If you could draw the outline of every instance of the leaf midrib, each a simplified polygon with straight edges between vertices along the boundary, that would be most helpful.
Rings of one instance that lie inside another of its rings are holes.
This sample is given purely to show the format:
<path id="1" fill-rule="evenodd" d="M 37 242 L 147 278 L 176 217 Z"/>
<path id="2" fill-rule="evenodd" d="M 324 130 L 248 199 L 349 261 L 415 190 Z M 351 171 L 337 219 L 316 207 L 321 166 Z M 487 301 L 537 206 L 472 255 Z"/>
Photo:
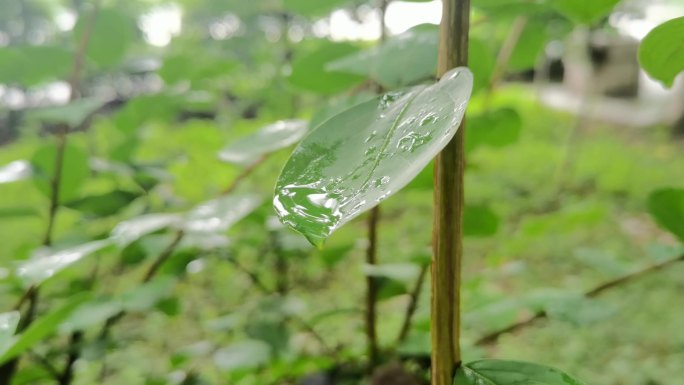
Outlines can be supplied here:
<path id="1" fill-rule="evenodd" d="M 425 91 L 426 87 L 417 92 L 411 97 L 409 99 L 401 109 L 398 114 L 388 132 L 377 155 L 374 160 L 370 170 L 366 178 L 363 182 L 361 186 L 360 190 L 362 190 L 366 187 L 370 180 L 374 172 L 377 168 L 380 162 L 382 155 L 385 151 L 389 145 L 394 134 L 399 124 L 405 113 L 411 104 L 421 93 Z"/>

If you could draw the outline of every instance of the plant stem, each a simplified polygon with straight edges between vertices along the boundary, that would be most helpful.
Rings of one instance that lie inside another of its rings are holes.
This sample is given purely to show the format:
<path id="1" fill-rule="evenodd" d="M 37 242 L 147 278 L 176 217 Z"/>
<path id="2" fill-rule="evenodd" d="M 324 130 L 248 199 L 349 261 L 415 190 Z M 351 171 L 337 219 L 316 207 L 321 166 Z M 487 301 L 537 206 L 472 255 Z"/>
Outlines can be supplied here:
<path id="1" fill-rule="evenodd" d="M 637 271 L 633 272 L 603 283 L 585 292 L 584 296 L 588 298 L 594 298 L 608 290 L 631 282 L 644 276 L 675 264 L 684 261 L 684 254 L 680 256 L 657 264 L 652 265 Z M 539 311 L 531 317 L 519 322 L 490 333 L 477 340 L 474 344 L 482 346 L 494 344 L 500 336 L 510 333 L 515 332 L 533 324 L 537 321 L 547 317 L 549 315 L 544 311 Z"/>
<path id="2" fill-rule="evenodd" d="M 227 195 L 235 191 L 235 190 L 245 178 L 252 174 L 253 171 L 260 165 L 265 162 L 269 155 L 263 155 L 255 161 L 243 169 L 232 181 L 226 188 L 221 191 L 220 196 Z"/>
<path id="3" fill-rule="evenodd" d="M 504 75 L 512 54 L 528 21 L 526 17 L 522 16 L 518 16 L 514 21 L 509 32 L 498 53 L 494 69 L 487 87 L 485 102 L 486 109 L 488 109 L 491 103 L 491 99 L 503 76 Z"/>
<path id="4" fill-rule="evenodd" d="M 401 329 L 397 339 L 397 346 L 404 342 L 408 335 L 409 334 L 414 315 L 417 308 L 418 303 L 428 269 L 428 265 L 422 266 L 416 282 L 410 294 L 409 303 L 407 307 Z"/>
<path id="5" fill-rule="evenodd" d="M 270 231 L 269 234 L 270 242 L 270 246 L 273 252 L 275 258 L 274 265 L 274 269 L 276 281 L 276 291 L 279 295 L 283 296 L 287 295 L 289 288 L 289 264 L 279 239 L 279 235 L 277 231 Z"/>
<path id="6" fill-rule="evenodd" d="M 464 145 L 465 118 L 454 138 L 435 159 L 434 176 L 433 251 L 432 274 L 431 323 L 432 343 L 432 385 L 452 385 L 453 376 L 461 361 L 460 342 L 460 289 L 462 254 L 464 190 L 463 176 L 465 168 Z M 441 76 L 451 68 L 468 64 L 468 47 L 470 0 L 443 0 L 438 63 L 438 75 Z"/>
<path id="7" fill-rule="evenodd" d="M 185 234 L 182 230 L 178 230 L 170 244 L 162 251 L 149 268 L 143 278 L 142 283 L 146 283 L 150 281 L 156 274 L 161 266 L 167 261 L 176 249 L 179 244 L 182 240 Z"/>
<path id="8" fill-rule="evenodd" d="M 366 279 L 366 284 L 367 290 L 366 295 L 365 318 L 365 323 L 367 342 L 367 351 L 369 364 L 368 367 L 370 373 L 373 369 L 378 363 L 379 351 L 379 346 L 377 336 L 377 304 L 379 287 L 377 278 L 367 274 Z M 368 237 L 368 245 L 366 251 L 366 265 L 377 265 L 377 230 L 380 213 L 380 208 L 377 206 L 370 211 L 367 221 Z"/>

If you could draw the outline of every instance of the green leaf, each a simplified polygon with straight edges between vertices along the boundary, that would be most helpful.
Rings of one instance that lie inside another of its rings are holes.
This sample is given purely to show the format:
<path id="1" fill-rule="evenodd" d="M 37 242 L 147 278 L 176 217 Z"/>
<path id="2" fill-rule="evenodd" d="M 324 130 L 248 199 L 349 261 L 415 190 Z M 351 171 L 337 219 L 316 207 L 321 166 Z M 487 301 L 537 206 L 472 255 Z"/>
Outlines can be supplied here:
<path id="1" fill-rule="evenodd" d="M 426 24 L 415 27 L 404 33 L 390 38 L 382 44 L 342 58 L 331 62 L 326 66 L 327 70 L 337 71 L 360 75 L 374 80 L 388 88 L 394 88 L 414 84 L 419 81 L 434 78 L 437 66 L 438 36 L 438 26 Z"/>
<path id="2" fill-rule="evenodd" d="M 68 302 L 57 309 L 39 318 L 35 321 L 21 334 L 15 337 L 9 349 L 0 356 L 0 364 L 20 355 L 33 347 L 54 333 L 62 322 L 79 306 L 88 299 L 89 294 L 79 294 L 69 299 Z"/>
<path id="3" fill-rule="evenodd" d="M 257 319 L 255 320 L 251 320 L 246 326 L 246 333 L 249 338 L 262 341 L 266 343 L 270 346 L 272 352 L 277 355 L 285 351 L 289 345 L 290 335 L 286 323 L 282 322 L 282 320 Z"/>
<path id="4" fill-rule="evenodd" d="M 86 51 L 86 56 L 102 68 L 109 68 L 119 63 L 124 57 L 136 34 L 136 26 L 134 20 L 114 9 L 100 9 L 97 13 L 90 34 Z M 74 28 L 74 39 L 77 45 L 83 37 L 83 34 L 91 20 L 91 16 L 90 12 L 82 12 L 82 16 L 77 22 Z"/>
<path id="5" fill-rule="evenodd" d="M 68 141 L 64 149 L 63 160 L 59 193 L 60 203 L 66 201 L 73 199 L 77 196 L 80 187 L 90 176 L 90 172 L 87 154 L 79 147 Z M 51 193 L 51 181 L 56 173 L 55 164 L 57 148 L 54 144 L 46 144 L 38 149 L 31 159 L 35 177 L 34 179 L 36 186 L 45 196 L 50 197 Z"/>
<path id="6" fill-rule="evenodd" d="M 549 0 L 550 4 L 566 17 L 576 23 L 581 24 L 591 24 L 608 15 L 612 10 L 621 0 L 593 0 L 589 1 L 585 0 Z"/>
<path id="7" fill-rule="evenodd" d="M 53 80 L 66 79 L 72 66 L 73 58 L 73 54 L 66 50 L 59 47 L 24 45 L 25 46 L 5 47 L 0 51 L 0 83 L 9 84 L 13 84 L 17 83 L 26 86 L 33 86 Z"/>
<path id="8" fill-rule="evenodd" d="M 287 163 L 278 180 L 273 203 L 282 222 L 306 236 L 311 243 L 320 247 L 325 239 L 336 229 L 399 190 L 412 180 L 453 137 L 463 116 L 472 86 L 472 75 L 467 68 L 458 68 L 447 73 L 441 81 L 431 86 L 421 86 L 397 92 L 393 92 L 351 108 L 328 120 L 315 129 L 300 143 Z"/>
<path id="9" fill-rule="evenodd" d="M 406 284 L 410 284 L 414 283 L 420 272 L 420 268 L 418 265 L 410 263 L 385 263 L 376 265 L 365 264 L 363 267 L 364 274 L 368 276 L 386 278 Z"/>
<path id="10" fill-rule="evenodd" d="M 30 117 L 46 123 L 57 124 L 64 124 L 71 128 L 75 128 L 79 126 L 90 116 L 104 105 L 104 101 L 94 98 L 82 98 L 63 105 L 40 108 L 30 111 Z"/>
<path id="11" fill-rule="evenodd" d="M 525 26 L 512 52 L 508 62 L 509 69 L 513 71 L 521 71 L 534 68 L 546 44 L 549 39 L 549 35 L 547 29 L 547 24 L 541 21 L 530 21 Z"/>
<path id="12" fill-rule="evenodd" d="M 70 333 L 79 330 L 83 330 L 96 325 L 102 325 L 110 318 L 115 316 L 123 310 L 121 303 L 118 300 L 106 299 L 104 300 L 97 300 L 85 303 L 80 306 L 71 313 L 69 317 L 60 324 L 59 329 L 60 333 Z"/>
<path id="13" fill-rule="evenodd" d="M 258 196 L 252 195 L 230 195 L 208 201 L 198 206 L 187 214 L 183 221 L 182 227 L 185 231 L 198 233 L 217 232 L 224 232 L 234 224 L 252 212 L 261 204 L 262 200 Z"/>
<path id="14" fill-rule="evenodd" d="M 511 19 L 521 15 L 529 17 L 536 14 L 548 12 L 549 5 L 544 1 L 512 0 L 472 0 L 472 6 L 487 16 L 487 18 L 492 20 Z"/>
<path id="15" fill-rule="evenodd" d="M 114 115 L 114 123 L 119 130 L 128 135 L 132 135 L 136 133 L 140 126 L 149 121 L 171 122 L 183 106 L 182 98 L 178 95 L 167 93 L 157 93 L 138 96 L 128 101 L 123 108 Z"/>
<path id="16" fill-rule="evenodd" d="M 667 87 L 671 87 L 677 75 L 684 71 L 684 38 L 684 17 L 680 17 L 668 21 L 651 30 L 642 41 L 638 53 L 638 58 L 641 65 L 648 74 L 653 78 L 660 81 Z"/>
<path id="17" fill-rule="evenodd" d="M 238 62 L 233 59 L 219 55 L 209 54 L 204 47 L 198 50 L 186 50 L 174 55 L 165 58 L 162 66 L 157 72 L 167 85 L 172 85 L 184 82 L 189 82 L 192 87 L 199 87 L 206 85 L 215 84 L 231 75 L 238 66 Z"/>
<path id="18" fill-rule="evenodd" d="M 261 198 L 253 195 L 229 195 L 202 203 L 185 214 L 148 214 L 119 223 L 112 231 L 110 236 L 120 247 L 124 247 L 146 235 L 171 227 L 191 233 L 207 233 L 224 232 L 234 224 L 256 209 L 261 204 Z"/>
<path id="19" fill-rule="evenodd" d="M 496 59 L 495 55 L 486 43 L 481 40 L 472 37 L 469 44 L 469 68 L 472 68 L 474 77 L 473 90 L 473 94 L 480 90 L 487 88 L 493 73 L 496 64 Z"/>
<path id="20" fill-rule="evenodd" d="M 162 300 L 169 297 L 176 283 L 175 279 L 167 276 L 163 276 L 146 283 L 124 293 L 121 298 L 121 303 L 124 310 L 132 312 L 142 312 L 153 308 Z"/>
<path id="21" fill-rule="evenodd" d="M 26 179 L 33 175 L 31 164 L 25 160 L 17 160 L 9 163 L 1 167 L 0 168 L 0 184 L 9 183 Z"/>
<path id="22" fill-rule="evenodd" d="M 684 189 L 667 188 L 652 192 L 648 198 L 648 210 L 651 215 L 660 226 L 674 234 L 680 241 L 684 242 Z"/>
<path id="23" fill-rule="evenodd" d="M 38 284 L 53 276 L 65 268 L 79 261 L 84 257 L 94 253 L 110 245 L 110 240 L 98 240 L 62 250 L 39 249 L 32 258 L 20 264 L 16 271 L 17 276 L 29 284 Z"/>
<path id="24" fill-rule="evenodd" d="M 350 0 L 328 0 L 324 1 L 318 0 L 284 0 L 283 2 L 284 8 L 291 12 L 310 17 L 319 16 L 323 16 L 336 8 L 342 6 Z"/>
<path id="25" fill-rule="evenodd" d="M 494 235 L 498 230 L 500 219 L 490 207 L 482 205 L 466 205 L 463 215 L 464 229 L 464 236 L 483 237 Z"/>
<path id="26" fill-rule="evenodd" d="M 148 214 L 118 223 L 112 231 L 110 236 L 120 247 L 124 247 L 146 235 L 166 228 L 171 226 L 181 224 L 183 217 L 178 214 Z"/>
<path id="27" fill-rule="evenodd" d="M 214 363 L 221 369 L 227 371 L 246 369 L 253 369 L 269 362 L 271 355 L 271 348 L 267 343 L 257 340 L 245 340 L 247 341 L 238 342 L 216 351 L 213 357 Z"/>
<path id="28" fill-rule="evenodd" d="M 482 146 L 487 146 L 497 148 L 501 148 L 516 142 L 518 140 L 522 126 L 522 121 L 520 116 L 517 111 L 511 108 L 502 108 L 492 111 L 486 112 L 483 114 L 469 117 L 468 124 L 468 133 L 466 136 L 466 150 L 471 151 L 476 148 Z"/>
<path id="29" fill-rule="evenodd" d="M 328 71 L 324 68 L 329 62 L 356 52 L 358 48 L 352 44 L 346 43 L 332 43 L 328 41 L 322 41 L 314 51 L 300 57 L 296 57 L 292 64 L 292 70 L 287 78 L 289 83 L 293 86 L 303 90 L 316 92 L 322 94 L 336 94 L 362 82 L 365 77 L 340 72 Z"/>
<path id="30" fill-rule="evenodd" d="M 314 128 L 330 118 L 355 105 L 368 101 L 376 96 L 374 93 L 360 91 L 362 92 L 347 96 L 342 96 L 341 98 L 330 101 L 313 115 L 309 123 L 310 128 Z"/>
<path id="31" fill-rule="evenodd" d="M 0 218 L 12 218 L 34 216 L 38 216 L 39 212 L 35 208 L 31 207 L 27 207 L 12 207 L 0 208 Z"/>
<path id="32" fill-rule="evenodd" d="M 100 195 L 93 195 L 85 197 L 65 203 L 65 206 L 96 217 L 103 217 L 115 214 L 128 205 L 141 195 L 138 193 L 117 189 Z"/>
<path id="33" fill-rule="evenodd" d="M 454 381 L 454 385 L 521 385 L 525 384 L 534 385 L 584 385 L 584 383 L 557 369 L 537 364 L 517 361 L 495 360 L 479 360 L 461 366 L 458 370 Z"/>
<path id="34" fill-rule="evenodd" d="M 255 162 L 259 157 L 294 144 L 298 142 L 307 133 L 307 123 L 302 120 L 282 120 L 264 127 L 252 134 L 237 140 L 230 145 L 220 151 L 218 155 L 220 159 L 226 162 L 241 164 L 247 164 Z"/>
<path id="35" fill-rule="evenodd" d="M 4 353 L 10 346 L 12 342 L 12 338 L 14 334 L 20 319 L 20 313 L 17 311 L 9 311 L 11 312 L 0 313 L 0 354 Z"/>

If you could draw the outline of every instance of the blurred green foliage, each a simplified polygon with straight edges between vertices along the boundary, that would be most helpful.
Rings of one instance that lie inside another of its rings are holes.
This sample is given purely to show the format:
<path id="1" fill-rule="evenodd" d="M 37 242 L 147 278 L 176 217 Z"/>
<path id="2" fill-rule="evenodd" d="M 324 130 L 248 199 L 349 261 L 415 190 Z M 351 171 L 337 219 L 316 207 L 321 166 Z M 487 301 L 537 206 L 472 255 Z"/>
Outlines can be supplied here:
<path id="1" fill-rule="evenodd" d="M 436 26 L 420 25 L 380 42 L 339 40 L 330 37 L 332 11 L 360 21 L 377 11 L 374 1 L 218 0 L 64 2 L 57 0 L 0 2 L 0 364 L 0 384 L 293 384 L 312 375 L 335 376 L 335 384 L 364 383 L 366 346 L 362 317 L 366 275 L 381 282 L 379 336 L 385 363 L 402 357 L 415 376 L 426 378 L 420 358 L 429 354 L 429 295 L 422 293 L 407 339 L 396 343 L 411 292 L 429 259 L 432 217 L 432 166 L 428 166 L 383 206 L 379 229 L 379 266 L 365 266 L 366 229 L 362 220 L 351 221 L 318 250 L 278 222 L 270 203 L 278 175 L 296 141 L 350 107 L 370 102 L 379 86 L 395 90 L 434 81 L 438 43 Z M 543 107 L 530 83 L 501 82 L 534 69 L 544 58 L 544 48 L 551 40 L 563 40 L 578 25 L 600 28 L 617 1 L 552 0 L 544 1 L 474 0 L 469 60 L 474 76 L 473 96 L 468 109 L 464 284 L 464 345 L 467 360 L 493 357 L 531 360 L 563 368 L 590 383 L 622 385 L 676 385 L 684 367 L 680 301 L 682 264 L 675 264 L 593 299 L 581 294 L 597 285 L 681 256 L 684 237 L 684 164 L 680 144 L 661 126 L 632 130 L 592 121 L 578 130 L 577 117 Z M 676 41 L 679 18 L 655 30 L 641 46 L 640 62 L 651 76 L 669 85 L 683 67 Z M 485 350 L 476 340 L 542 310 L 550 318 L 518 332 L 505 334 Z M 505 63 L 500 55 L 515 19 L 525 18 L 524 28 Z M 159 44 L 152 34 L 172 30 Z M 18 357 L 16 372 L 5 370 Z"/>

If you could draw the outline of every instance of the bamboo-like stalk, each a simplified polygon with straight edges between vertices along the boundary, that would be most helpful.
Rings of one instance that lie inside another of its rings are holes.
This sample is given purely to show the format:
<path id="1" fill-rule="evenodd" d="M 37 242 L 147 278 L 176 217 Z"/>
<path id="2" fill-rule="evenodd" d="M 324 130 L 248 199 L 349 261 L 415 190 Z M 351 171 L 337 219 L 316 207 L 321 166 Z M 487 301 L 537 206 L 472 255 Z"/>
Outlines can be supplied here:
<path id="1" fill-rule="evenodd" d="M 461 363 L 460 341 L 460 292 L 462 249 L 464 192 L 463 176 L 465 168 L 464 147 L 465 118 L 454 138 L 435 159 L 434 174 L 433 250 L 432 273 L 431 327 L 432 337 L 432 385 L 452 385 L 454 372 Z M 438 76 L 455 67 L 468 64 L 468 39 L 470 0 L 443 0 L 438 63 Z"/>

